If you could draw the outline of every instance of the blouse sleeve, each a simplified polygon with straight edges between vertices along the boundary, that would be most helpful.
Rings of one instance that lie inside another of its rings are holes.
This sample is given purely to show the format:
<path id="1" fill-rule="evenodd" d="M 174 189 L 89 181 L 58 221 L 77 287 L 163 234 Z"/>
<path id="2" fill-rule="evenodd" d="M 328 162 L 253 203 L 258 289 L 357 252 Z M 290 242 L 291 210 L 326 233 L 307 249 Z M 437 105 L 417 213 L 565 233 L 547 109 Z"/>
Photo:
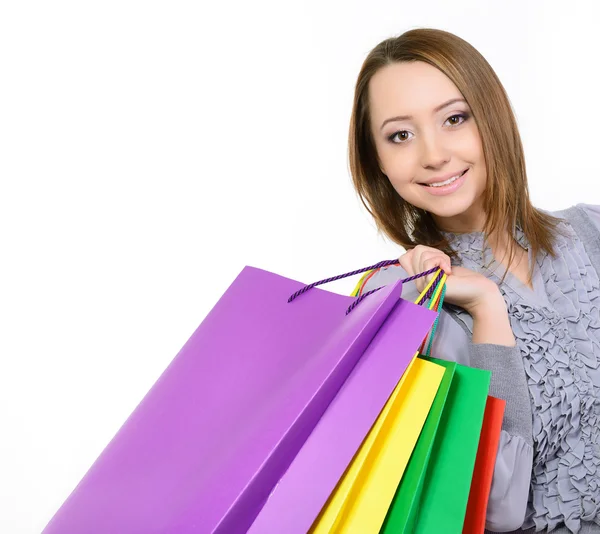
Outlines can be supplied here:
<path id="1" fill-rule="evenodd" d="M 492 371 L 490 395 L 507 401 L 486 515 L 486 529 L 496 532 L 504 532 L 518 529 L 524 522 L 528 500 L 533 458 L 531 409 L 527 385 L 522 363 L 522 357 L 519 348 L 492 344 L 473 344 L 468 333 L 446 310 L 442 309 L 432 347 L 432 354 L 439 358 L 465 365 Z M 364 292 L 389 284 L 408 275 L 400 266 L 391 266 L 379 270 L 369 278 L 363 288 Z M 402 298 L 414 302 L 419 295 L 414 283 L 407 283 L 402 289 Z"/>

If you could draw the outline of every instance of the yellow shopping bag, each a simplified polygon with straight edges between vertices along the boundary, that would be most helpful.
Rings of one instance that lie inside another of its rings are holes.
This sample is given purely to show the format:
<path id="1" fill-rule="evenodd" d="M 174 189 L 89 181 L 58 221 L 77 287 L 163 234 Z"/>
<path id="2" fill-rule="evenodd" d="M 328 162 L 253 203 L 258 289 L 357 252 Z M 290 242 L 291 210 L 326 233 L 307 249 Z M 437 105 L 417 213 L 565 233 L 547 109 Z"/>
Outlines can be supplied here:
<path id="1" fill-rule="evenodd" d="M 361 534 L 379 532 L 434 399 L 445 371 L 443 366 L 416 358 L 416 354 L 411 362 L 330 498 L 313 525 L 310 532 L 315 534 L 348 533 Z M 432 298 L 430 306 L 434 304 L 446 280 L 444 274 Z M 435 281 L 435 276 L 417 300 L 417 303 Z"/>

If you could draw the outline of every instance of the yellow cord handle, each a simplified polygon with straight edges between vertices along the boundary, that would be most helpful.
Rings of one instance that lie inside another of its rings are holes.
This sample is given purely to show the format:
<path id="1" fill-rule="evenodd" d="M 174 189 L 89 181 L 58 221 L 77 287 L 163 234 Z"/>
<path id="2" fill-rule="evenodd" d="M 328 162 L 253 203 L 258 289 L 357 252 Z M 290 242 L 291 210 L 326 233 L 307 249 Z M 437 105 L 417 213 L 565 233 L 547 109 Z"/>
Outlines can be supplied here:
<path id="1" fill-rule="evenodd" d="M 443 288 L 445 284 L 447 279 L 447 275 L 445 273 L 441 278 L 437 287 L 435 291 L 430 300 L 428 307 L 431 311 L 434 307 Z M 434 276 L 437 276 L 437 272 L 436 275 Z"/>
<path id="2" fill-rule="evenodd" d="M 440 280 L 435 292 L 432 296 L 429 304 L 428 305 L 428 309 L 433 309 L 435 303 L 445 283 L 447 278 L 445 273 Z M 435 281 L 441 269 L 435 272 L 430 282 L 426 286 L 414 303 L 418 303 L 425 295 L 429 290 Z M 357 285 L 351 294 L 352 297 L 357 297 L 364 280 L 374 271 L 366 271 L 360 279 Z"/>

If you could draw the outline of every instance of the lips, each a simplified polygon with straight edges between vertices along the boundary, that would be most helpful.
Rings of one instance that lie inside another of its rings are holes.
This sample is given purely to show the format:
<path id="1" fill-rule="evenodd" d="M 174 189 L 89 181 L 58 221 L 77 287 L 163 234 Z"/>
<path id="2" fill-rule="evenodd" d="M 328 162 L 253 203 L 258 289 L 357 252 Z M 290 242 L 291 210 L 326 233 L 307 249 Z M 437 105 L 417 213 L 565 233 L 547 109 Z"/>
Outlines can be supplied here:
<path id="1" fill-rule="evenodd" d="M 452 175 L 447 178 L 439 180 L 422 183 L 418 184 L 426 187 L 442 187 L 451 183 L 456 180 L 460 178 L 467 172 L 468 168 L 457 174 Z"/>
<path id="2" fill-rule="evenodd" d="M 463 184 L 468 178 L 469 167 L 464 172 L 460 174 L 455 178 L 451 178 L 445 181 L 438 182 L 434 185 L 420 184 L 429 195 L 436 196 L 443 196 L 450 195 L 461 188 Z"/>

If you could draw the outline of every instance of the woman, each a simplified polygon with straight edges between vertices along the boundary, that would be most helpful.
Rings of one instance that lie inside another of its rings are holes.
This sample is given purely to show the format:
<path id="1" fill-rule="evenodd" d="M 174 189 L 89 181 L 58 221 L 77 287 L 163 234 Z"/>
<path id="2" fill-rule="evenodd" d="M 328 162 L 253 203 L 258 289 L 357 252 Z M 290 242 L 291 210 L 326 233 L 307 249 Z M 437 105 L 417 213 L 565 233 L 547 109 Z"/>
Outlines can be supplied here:
<path id="1" fill-rule="evenodd" d="M 432 355 L 492 371 L 491 394 L 506 400 L 506 411 L 487 513 L 487 531 L 600 533 L 600 317 L 600 207 L 581 204 L 562 212 L 550 213 L 534 208 L 529 199 L 523 148 L 508 97 L 490 65 L 470 44 L 450 33 L 433 29 L 415 29 L 380 43 L 370 52 L 358 75 L 350 131 L 350 165 L 355 189 L 381 231 L 407 250 L 398 265 L 378 270 L 367 279 L 363 292 L 439 265 L 448 273 L 445 301 Z M 414 291 L 421 290 L 425 281 L 418 281 Z"/>

